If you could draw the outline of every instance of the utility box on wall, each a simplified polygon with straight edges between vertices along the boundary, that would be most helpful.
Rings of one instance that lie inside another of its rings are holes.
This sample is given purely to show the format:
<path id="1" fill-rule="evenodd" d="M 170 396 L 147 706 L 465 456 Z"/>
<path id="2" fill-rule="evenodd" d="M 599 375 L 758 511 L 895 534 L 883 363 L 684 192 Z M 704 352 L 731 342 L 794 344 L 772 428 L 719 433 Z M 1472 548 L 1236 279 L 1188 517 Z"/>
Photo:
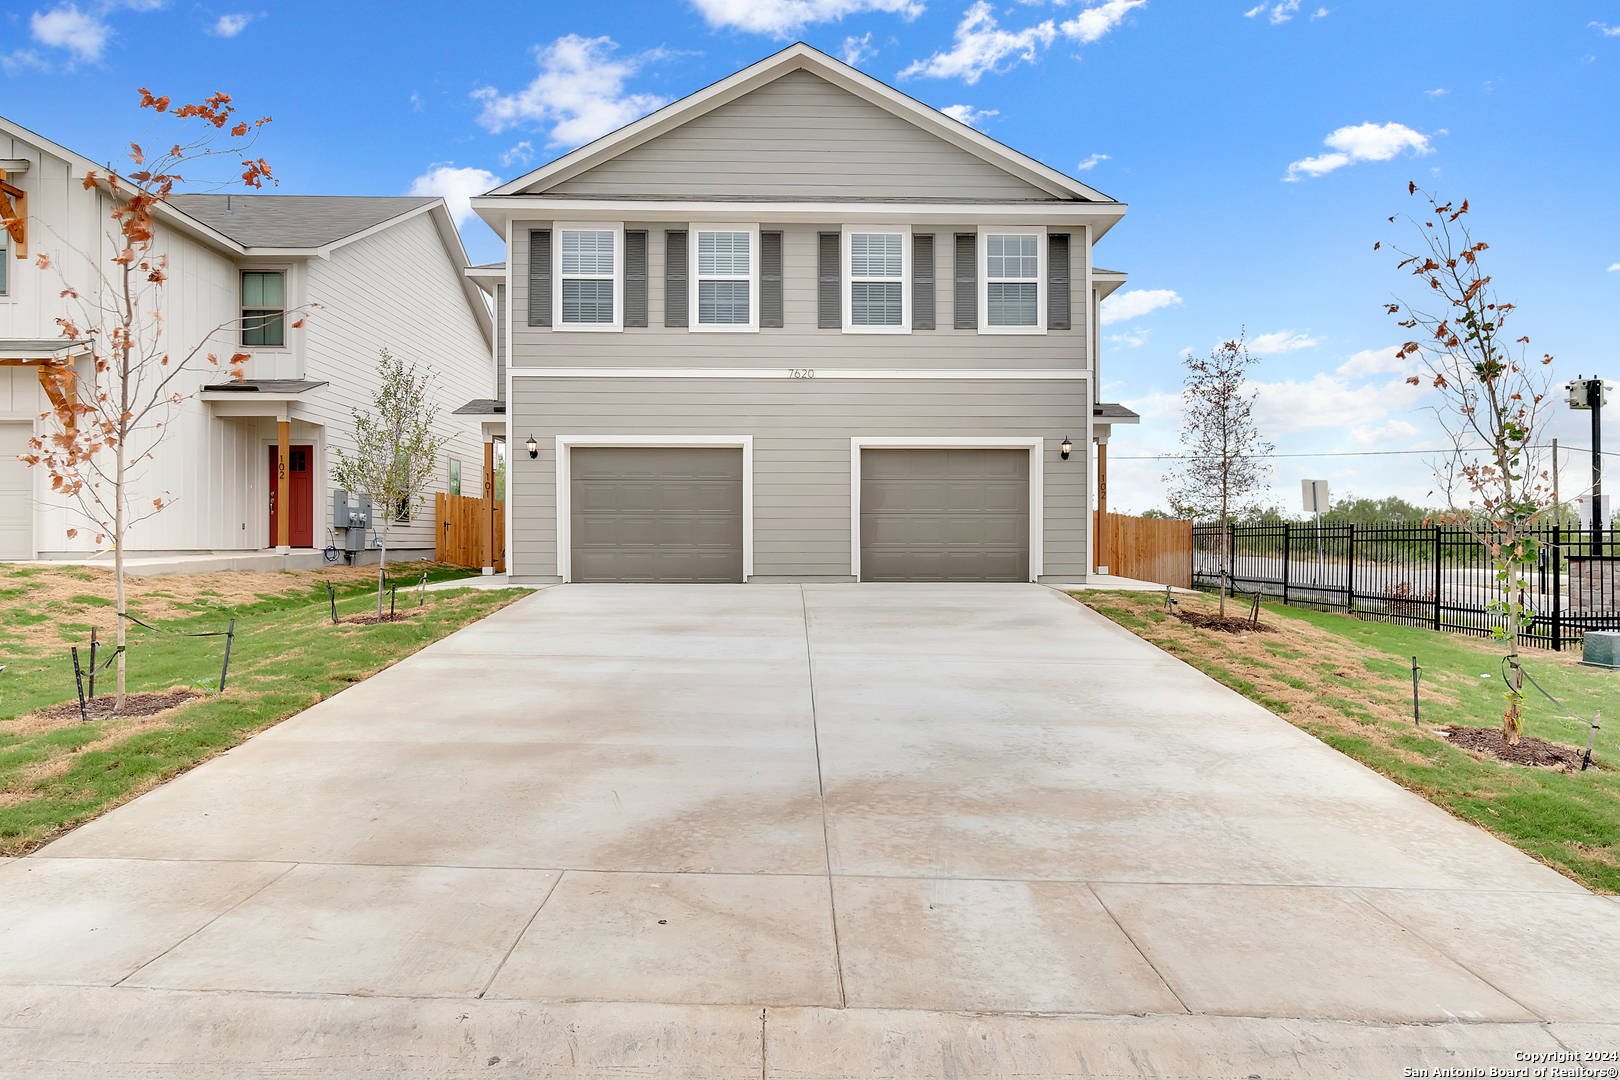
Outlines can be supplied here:
<path id="1" fill-rule="evenodd" d="M 365 531 L 373 526 L 373 505 L 371 499 L 365 496 L 352 497 L 345 489 L 333 489 L 333 528 L 341 528 L 345 530 L 344 550 L 351 553 L 365 549 Z"/>

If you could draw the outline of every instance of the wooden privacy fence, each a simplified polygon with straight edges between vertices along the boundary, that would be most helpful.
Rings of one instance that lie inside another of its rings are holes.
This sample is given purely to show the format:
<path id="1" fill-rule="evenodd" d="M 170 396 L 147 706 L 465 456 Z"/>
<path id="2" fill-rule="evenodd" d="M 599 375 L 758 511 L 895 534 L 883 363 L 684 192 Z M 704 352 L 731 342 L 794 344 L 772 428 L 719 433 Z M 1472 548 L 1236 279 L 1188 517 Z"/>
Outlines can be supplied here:
<path id="1" fill-rule="evenodd" d="M 504 503 L 488 500 L 441 493 L 435 495 L 436 521 L 435 559 L 439 562 L 474 568 L 492 566 L 497 573 L 505 571 Z"/>
<path id="2" fill-rule="evenodd" d="M 1095 514 L 1096 565 L 1106 565 L 1112 575 L 1186 588 L 1192 587 L 1193 522 L 1184 520 L 1141 518 L 1110 513 Z"/>

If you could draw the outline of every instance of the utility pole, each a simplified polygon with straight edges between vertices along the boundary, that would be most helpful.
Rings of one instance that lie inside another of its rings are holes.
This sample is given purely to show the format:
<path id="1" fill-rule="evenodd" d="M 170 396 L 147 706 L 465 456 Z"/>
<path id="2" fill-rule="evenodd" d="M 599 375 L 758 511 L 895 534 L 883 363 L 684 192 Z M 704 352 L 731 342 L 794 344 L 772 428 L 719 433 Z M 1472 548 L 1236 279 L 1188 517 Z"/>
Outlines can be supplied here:
<path id="1" fill-rule="evenodd" d="M 1589 410 L 1592 415 L 1591 516 L 1591 539 L 1590 554 L 1596 556 L 1603 555 L 1603 534 L 1605 523 L 1601 476 L 1601 410 L 1606 398 L 1606 384 L 1601 378 L 1585 379 L 1578 375 L 1576 380 L 1566 384 L 1568 406 L 1576 410 Z"/>

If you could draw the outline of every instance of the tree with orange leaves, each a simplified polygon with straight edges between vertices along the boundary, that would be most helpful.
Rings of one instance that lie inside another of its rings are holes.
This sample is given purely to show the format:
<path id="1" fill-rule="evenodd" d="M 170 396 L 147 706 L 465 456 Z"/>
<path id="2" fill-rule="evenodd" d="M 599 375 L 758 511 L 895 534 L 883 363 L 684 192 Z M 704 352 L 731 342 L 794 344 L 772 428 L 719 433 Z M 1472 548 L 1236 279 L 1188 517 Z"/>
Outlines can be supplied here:
<path id="1" fill-rule="evenodd" d="M 168 507 L 175 500 L 166 492 L 134 506 L 134 473 L 141 462 L 151 460 L 171 428 L 170 420 L 192 394 L 180 377 L 205 365 L 224 365 L 240 380 L 250 354 L 234 352 L 223 359 L 209 348 L 242 323 L 240 317 L 223 321 L 194 341 L 171 348 L 163 317 L 163 291 L 168 279 L 167 256 L 155 251 L 158 216 L 178 185 L 188 181 L 180 172 L 219 158 L 241 163 L 239 179 L 202 185 L 206 191 L 237 182 L 254 190 L 273 180 L 269 163 L 249 153 L 268 117 L 250 123 L 236 118 L 229 94 L 216 94 L 201 103 L 171 108 L 171 99 L 140 89 L 140 106 L 175 122 L 158 136 L 170 148 L 154 154 L 132 141 L 127 155 L 134 168 L 125 175 L 114 169 L 89 171 L 82 182 L 86 190 L 100 190 L 111 207 L 107 262 L 81 250 L 73 252 L 88 270 L 88 280 L 70 281 L 64 267 L 54 267 L 62 280 L 61 299 L 78 313 L 57 318 L 64 339 L 88 344 L 93 380 L 79 392 L 53 394 L 52 430 L 33 439 L 23 461 L 48 470 L 52 489 L 75 507 L 101 544 L 114 550 L 117 628 L 117 710 L 123 707 L 126 690 L 126 635 L 125 550 L 130 528 Z M 60 372 L 54 381 L 58 389 L 75 382 Z M 53 264 L 43 253 L 36 260 L 43 270 Z M 287 314 L 301 321 L 301 310 Z"/>
<path id="2" fill-rule="evenodd" d="M 1407 380 L 1412 385 L 1430 384 L 1442 400 L 1433 410 L 1452 446 L 1436 470 L 1450 510 L 1441 519 L 1464 528 L 1487 552 L 1493 564 L 1497 596 L 1488 608 L 1497 618 L 1493 633 L 1507 646 L 1507 681 L 1503 733 L 1509 743 L 1517 744 L 1522 727 L 1523 673 L 1519 665 L 1518 637 L 1534 625 L 1535 613 L 1525 600 L 1521 569 L 1537 559 L 1539 543 L 1529 530 L 1554 507 L 1554 487 L 1538 444 L 1550 382 L 1551 354 L 1533 360 L 1528 354 L 1528 336 L 1511 339 L 1504 326 L 1515 305 L 1499 300 L 1479 257 L 1489 246 L 1473 237 L 1466 220 L 1470 205 L 1446 203 L 1412 183 L 1408 193 L 1429 203 L 1423 221 L 1409 219 L 1423 241 L 1412 252 L 1392 244 L 1403 268 L 1422 281 L 1432 300 L 1422 305 L 1387 303 L 1387 313 L 1406 316 L 1398 325 L 1417 334 L 1397 351 L 1397 359 L 1416 358 L 1424 372 Z"/>

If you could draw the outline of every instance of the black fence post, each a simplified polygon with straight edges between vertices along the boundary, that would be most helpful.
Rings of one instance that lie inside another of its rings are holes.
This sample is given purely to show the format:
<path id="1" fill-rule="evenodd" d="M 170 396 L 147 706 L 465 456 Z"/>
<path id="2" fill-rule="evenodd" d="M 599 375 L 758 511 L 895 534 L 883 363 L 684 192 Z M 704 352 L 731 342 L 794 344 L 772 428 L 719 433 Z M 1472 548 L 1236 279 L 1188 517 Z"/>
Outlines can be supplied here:
<path id="1" fill-rule="evenodd" d="M 1346 596 L 1346 609 L 1351 612 L 1355 610 L 1354 599 L 1355 536 L 1355 525 L 1351 522 L 1348 526 L 1347 541 Z"/>
<path id="2" fill-rule="evenodd" d="M 1561 552 L 1561 527 L 1556 525 L 1552 528 L 1552 548 L 1551 552 L 1553 608 L 1551 624 L 1552 636 L 1552 648 L 1556 651 L 1561 651 L 1563 626 L 1560 572 Z"/>
<path id="3" fill-rule="evenodd" d="M 1441 569 L 1442 551 L 1441 525 L 1434 525 L 1433 531 L 1434 585 L 1434 629 L 1438 631 L 1442 629 L 1442 573 Z"/>
<path id="4" fill-rule="evenodd" d="M 1229 523 L 1228 528 L 1228 570 L 1227 579 L 1229 592 L 1235 595 L 1236 591 L 1236 539 L 1237 527 L 1235 523 Z"/>
<path id="5" fill-rule="evenodd" d="M 1290 566 L 1291 556 L 1291 525 L 1287 522 L 1283 523 L 1283 562 L 1282 585 L 1282 602 L 1286 605 L 1289 601 Z"/>

